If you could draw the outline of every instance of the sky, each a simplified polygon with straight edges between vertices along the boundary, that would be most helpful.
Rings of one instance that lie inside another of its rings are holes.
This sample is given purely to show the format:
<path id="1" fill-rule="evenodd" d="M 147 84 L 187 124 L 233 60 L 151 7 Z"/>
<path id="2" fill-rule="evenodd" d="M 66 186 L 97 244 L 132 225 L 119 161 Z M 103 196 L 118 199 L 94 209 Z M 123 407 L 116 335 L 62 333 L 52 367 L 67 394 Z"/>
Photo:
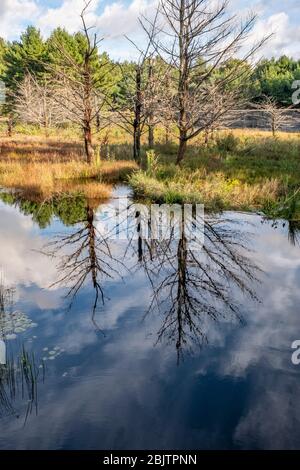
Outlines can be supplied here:
<path id="1" fill-rule="evenodd" d="M 243 16 L 250 10 L 256 12 L 259 16 L 253 32 L 253 37 L 258 38 L 270 32 L 275 34 L 265 47 L 261 54 L 267 57 L 276 57 L 285 54 L 300 60 L 300 0 L 230 0 L 230 10 Z M 6 39 L 13 40 L 17 39 L 28 24 L 34 25 L 40 29 L 45 38 L 53 29 L 59 26 L 65 27 L 71 34 L 81 28 L 79 14 L 82 8 L 83 0 L 0 0 L 0 35 Z M 125 34 L 137 42 L 142 40 L 138 25 L 138 18 L 141 12 L 147 15 L 153 11 L 157 0 L 93 0 L 89 15 L 90 24 L 96 25 L 97 29 L 104 40 L 100 45 L 115 59 L 133 58 L 134 52 L 132 48 L 124 38 Z"/>

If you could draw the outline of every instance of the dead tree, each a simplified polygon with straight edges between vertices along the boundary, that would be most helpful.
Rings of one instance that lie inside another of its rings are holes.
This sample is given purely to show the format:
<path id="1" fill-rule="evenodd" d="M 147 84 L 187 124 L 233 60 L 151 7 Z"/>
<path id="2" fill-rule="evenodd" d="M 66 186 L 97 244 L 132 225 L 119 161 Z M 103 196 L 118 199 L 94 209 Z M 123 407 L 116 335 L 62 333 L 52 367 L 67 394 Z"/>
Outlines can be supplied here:
<path id="1" fill-rule="evenodd" d="M 257 107 L 263 111 L 267 126 L 272 132 L 273 137 L 276 137 L 277 133 L 286 126 L 287 126 L 291 123 L 291 119 L 287 113 L 288 109 L 292 107 L 286 108 L 280 107 L 274 98 L 270 97 L 264 97 L 263 102 Z"/>
<path id="2" fill-rule="evenodd" d="M 164 79 L 166 75 L 166 68 L 160 67 L 152 49 L 152 44 L 154 40 L 153 36 L 155 32 L 155 19 L 154 21 L 151 32 L 149 28 L 149 37 L 147 45 L 142 51 L 134 42 L 127 38 L 132 43 L 139 53 L 139 57 L 135 64 L 120 65 L 124 91 L 124 95 L 120 103 L 115 106 L 113 110 L 117 118 L 115 122 L 133 137 L 133 156 L 136 161 L 140 163 L 141 155 L 141 138 L 147 127 L 148 129 L 148 144 L 151 149 L 154 144 L 154 127 L 162 118 L 162 103 L 165 98 L 162 91 Z"/>
<path id="3" fill-rule="evenodd" d="M 147 122 L 148 130 L 148 147 L 153 150 L 154 144 L 154 133 L 155 121 L 154 123 L 155 118 L 153 106 L 150 106 L 149 109 Z M 148 68 L 148 72 L 149 92 L 151 97 L 155 94 L 154 91 L 155 83 L 153 67 L 153 63 L 151 59 L 150 59 Z"/>
<path id="4" fill-rule="evenodd" d="M 152 57 L 148 59 L 147 68 L 147 85 L 145 88 L 144 97 L 145 117 L 148 134 L 148 145 L 149 149 L 153 149 L 155 144 L 154 135 L 155 128 L 158 124 L 162 124 L 165 118 L 165 114 L 168 98 L 168 91 L 166 84 L 170 72 L 166 64 L 161 61 L 158 57 Z"/>
<path id="5" fill-rule="evenodd" d="M 134 145 L 133 150 L 134 148 L 134 158 L 137 162 L 140 160 L 141 138 L 143 127 L 142 114 L 143 110 L 142 97 L 142 75 L 143 67 L 137 64 L 135 72 L 135 88 L 134 109 L 133 132 Z"/>
<path id="6" fill-rule="evenodd" d="M 50 66 L 50 70 L 52 77 L 52 82 L 56 89 L 55 99 L 59 105 L 63 107 L 70 121 L 80 126 L 83 132 L 84 146 L 87 163 L 92 164 L 94 159 L 93 138 L 93 125 L 97 125 L 97 132 L 108 125 L 107 118 L 103 113 L 106 103 L 106 99 L 108 92 L 107 87 L 101 87 L 93 66 L 95 58 L 98 56 L 98 47 L 102 39 L 98 37 L 97 33 L 91 34 L 93 27 L 89 27 L 86 22 L 86 15 L 93 0 L 84 0 L 85 5 L 81 13 L 81 18 L 85 43 L 82 61 L 76 61 L 67 50 L 60 44 L 54 44 L 61 58 L 60 62 L 54 66 Z M 105 73 L 109 73 L 108 67 L 108 62 L 99 62 L 98 67 Z"/>
<path id="7" fill-rule="evenodd" d="M 7 120 L 7 133 L 8 137 L 12 137 L 13 133 L 13 126 L 14 120 L 10 115 Z"/>
<path id="8" fill-rule="evenodd" d="M 46 81 L 40 84 L 32 74 L 28 73 L 25 77 L 23 81 L 18 87 L 14 97 L 14 105 L 16 114 L 23 122 L 36 125 L 45 130 L 46 137 L 49 135 L 49 129 L 53 126 L 60 124 L 67 118 L 62 107 L 58 105 L 57 101 L 55 98 L 55 90 L 51 84 Z"/>
<path id="9" fill-rule="evenodd" d="M 199 112 L 199 117 L 198 126 L 203 127 L 205 144 L 208 145 L 209 141 L 217 130 L 229 128 L 236 116 L 236 112 L 245 102 L 242 96 L 239 96 L 239 90 L 235 89 L 236 88 L 226 90 L 226 93 L 220 91 L 218 84 L 211 82 L 203 85 L 201 89 L 201 101 L 203 101 L 201 112 Z"/>
<path id="10" fill-rule="evenodd" d="M 199 119 L 199 115 L 210 97 L 201 93 L 203 86 L 213 78 L 214 72 L 228 60 L 245 46 L 245 42 L 256 21 L 256 16 L 251 14 L 243 21 L 236 16 L 228 14 L 228 1 L 214 2 L 207 0 L 161 0 L 158 10 L 158 19 L 155 24 L 150 20 L 146 18 L 142 20 L 144 28 L 147 32 L 156 51 L 177 73 L 172 74 L 173 87 L 177 90 L 172 103 L 173 109 L 173 118 L 177 126 L 179 135 L 179 145 L 177 157 L 178 164 L 184 159 L 188 142 L 209 126 L 225 112 L 230 108 L 231 104 L 218 109 L 205 123 Z M 237 77 L 246 72 L 243 66 L 247 60 L 262 46 L 266 39 L 264 39 L 251 46 L 247 52 L 243 54 L 243 59 L 221 79 L 215 81 L 215 85 L 219 87 L 219 92 L 225 94 L 227 85 L 235 81 Z"/>
<path id="11" fill-rule="evenodd" d="M 144 131 L 146 120 L 146 115 L 144 103 L 145 83 L 145 71 L 146 57 L 142 53 L 140 60 L 135 64 L 125 67 L 120 64 L 122 79 L 124 86 L 124 94 L 119 103 L 118 103 L 113 106 L 113 110 L 115 117 L 115 123 L 133 137 L 133 157 L 136 162 L 140 163 L 141 155 L 141 138 Z"/>

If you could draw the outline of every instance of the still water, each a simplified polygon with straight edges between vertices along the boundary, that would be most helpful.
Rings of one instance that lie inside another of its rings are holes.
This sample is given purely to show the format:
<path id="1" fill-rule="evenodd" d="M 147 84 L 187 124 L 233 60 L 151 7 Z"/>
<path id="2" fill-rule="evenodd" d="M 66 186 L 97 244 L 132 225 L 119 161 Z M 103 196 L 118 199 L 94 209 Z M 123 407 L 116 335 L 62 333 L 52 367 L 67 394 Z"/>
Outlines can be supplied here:
<path id="1" fill-rule="evenodd" d="M 228 212 L 218 216 L 206 218 L 204 248 L 198 252 L 190 252 L 184 239 L 148 242 L 133 237 L 128 240 L 114 240 L 103 236 L 101 228 L 108 217 L 107 205 L 89 204 L 79 196 L 72 200 L 54 201 L 40 205 L 20 200 L 2 193 L 0 205 L 0 259 L 1 269 L 0 292 L 0 449 L 245 449 L 300 448 L 300 366 L 292 364 L 292 342 L 300 338 L 300 248 L 296 229 L 289 224 L 265 222 L 261 216 Z M 110 204 L 126 194 L 126 188 L 118 188 Z"/>

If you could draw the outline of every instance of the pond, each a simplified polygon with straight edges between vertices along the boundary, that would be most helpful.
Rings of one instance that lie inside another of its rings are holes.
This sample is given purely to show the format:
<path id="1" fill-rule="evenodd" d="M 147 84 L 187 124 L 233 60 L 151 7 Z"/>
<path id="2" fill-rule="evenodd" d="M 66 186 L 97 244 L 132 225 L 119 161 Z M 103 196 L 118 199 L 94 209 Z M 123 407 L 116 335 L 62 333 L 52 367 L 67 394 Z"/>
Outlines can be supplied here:
<path id="1" fill-rule="evenodd" d="M 112 228 L 110 208 L 129 194 L 127 188 L 119 186 L 106 204 L 89 203 L 79 196 L 42 204 L 33 203 L 2 193 L 0 205 L 1 222 L 0 239 L 1 262 L 0 297 L 0 449 L 291 449 L 300 447 L 300 365 L 293 364 L 291 344 L 300 337 L 300 250 L 298 233 L 290 223 L 265 221 L 260 215 L 229 212 L 213 216 L 205 216 L 203 248 L 198 251 L 191 250 L 183 237 L 149 241 L 141 238 L 137 215 L 131 217 L 132 233 L 126 237 L 106 236 Z M 122 231 L 122 222 L 114 233 Z"/>

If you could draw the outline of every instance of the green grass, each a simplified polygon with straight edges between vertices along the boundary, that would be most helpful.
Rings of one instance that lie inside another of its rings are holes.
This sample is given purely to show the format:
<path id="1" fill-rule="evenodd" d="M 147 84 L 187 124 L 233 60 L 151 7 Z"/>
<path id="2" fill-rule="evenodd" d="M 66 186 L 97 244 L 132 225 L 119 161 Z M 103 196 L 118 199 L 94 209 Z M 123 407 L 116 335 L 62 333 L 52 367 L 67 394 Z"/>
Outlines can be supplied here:
<path id="1" fill-rule="evenodd" d="M 186 159 L 180 168 L 175 165 L 176 147 L 173 143 L 167 146 L 159 145 L 155 149 L 158 156 L 155 171 L 148 169 L 134 173 L 129 180 L 136 195 L 156 202 L 179 203 L 204 203 L 207 209 L 216 210 L 228 209 L 252 211 L 261 211 L 270 216 L 299 220 L 300 216 L 300 139 L 298 134 L 281 134 L 275 139 L 267 133 L 239 132 L 233 133 L 221 133 L 206 147 L 199 141 L 189 147 Z"/>

